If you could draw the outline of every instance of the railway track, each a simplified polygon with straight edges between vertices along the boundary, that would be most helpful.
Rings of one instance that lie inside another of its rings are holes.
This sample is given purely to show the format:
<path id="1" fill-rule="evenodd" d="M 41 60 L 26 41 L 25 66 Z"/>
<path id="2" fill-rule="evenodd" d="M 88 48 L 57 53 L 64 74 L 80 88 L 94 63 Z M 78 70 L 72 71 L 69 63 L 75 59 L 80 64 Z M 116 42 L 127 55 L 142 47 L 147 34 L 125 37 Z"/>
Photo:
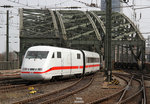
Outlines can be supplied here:
<path id="1" fill-rule="evenodd" d="M 135 77 L 135 75 L 129 76 L 130 75 L 118 74 L 114 74 L 118 77 L 119 77 L 125 81 L 126 83 L 127 82 L 127 85 L 122 89 L 115 93 L 111 95 L 98 99 L 90 102 L 89 104 L 110 104 L 108 103 L 115 104 L 121 104 L 125 103 L 130 104 L 136 104 L 138 103 L 147 104 L 145 103 L 146 101 L 145 88 L 144 83 L 144 79 L 142 75 L 140 79 Z M 127 80 L 127 78 L 131 78 L 128 81 L 128 83 Z M 139 100 L 135 99 L 135 97 L 139 99 L 141 100 Z M 138 84 L 138 86 L 134 86 L 136 85 Z"/>
<path id="2" fill-rule="evenodd" d="M 5 86 L 6 84 L 6 86 L 19 81 L 22 81 L 21 77 L 18 75 L 14 75 L 16 76 L 6 76 L 0 77 L 0 86 Z"/>
<path id="3" fill-rule="evenodd" d="M 85 77 L 80 79 L 74 83 L 66 87 L 59 90 L 54 91 L 49 93 L 38 95 L 40 96 L 37 96 L 27 99 L 13 103 L 14 104 L 36 104 L 38 103 L 43 104 L 52 103 L 62 99 L 71 95 L 80 91 L 89 86 L 92 82 L 94 78 L 92 77 L 94 76 L 87 76 L 89 77 Z"/>
<path id="4" fill-rule="evenodd" d="M 132 73 L 133 77 L 129 74 L 116 74 L 115 76 L 119 77 L 124 80 L 127 84 L 125 87 L 121 86 L 118 90 L 116 89 L 114 90 L 118 92 L 116 92 L 109 96 L 99 99 L 97 99 L 101 97 L 96 97 L 97 96 L 95 93 L 96 100 L 95 99 L 88 96 L 87 95 L 87 91 L 86 91 L 84 89 L 83 94 L 82 91 L 78 94 L 78 93 L 73 91 L 77 97 L 82 97 L 84 102 L 94 104 L 120 104 L 124 103 L 129 104 L 134 104 L 141 103 L 150 102 L 149 99 L 150 98 L 149 89 L 150 91 L 150 83 L 147 85 L 145 85 L 145 81 L 148 82 L 150 81 L 146 78 L 146 77 L 141 74 Z M 71 93 L 71 89 L 66 89 L 66 93 L 65 91 L 57 90 L 58 89 L 66 88 L 66 86 L 70 85 L 75 82 L 68 83 L 70 84 L 65 84 L 65 86 L 63 87 L 59 87 L 54 89 L 51 87 L 55 86 L 58 84 L 61 86 L 61 83 L 65 83 L 63 82 L 74 80 L 74 79 L 69 80 L 58 82 L 60 81 L 55 82 L 45 83 L 39 83 L 31 85 L 32 86 L 30 87 L 34 87 L 37 92 L 38 93 L 33 94 L 29 94 L 28 86 L 29 88 L 30 86 L 30 85 L 25 85 L 25 87 L 22 83 L 22 86 L 16 85 L 17 87 L 15 88 L 9 88 L 4 91 L 5 92 L 11 93 L 9 94 L 15 93 L 11 91 L 16 91 L 15 94 L 17 91 L 21 92 L 22 90 L 25 95 L 24 96 L 25 100 L 23 100 L 20 98 L 8 101 L 9 102 L 16 104 L 33 104 L 37 103 L 44 104 L 51 103 L 55 104 L 60 104 L 64 102 L 80 101 L 81 100 L 76 100 L 76 97 L 74 96 L 69 96 L 73 94 Z M 6 88 L 4 87 L 2 88 L 0 88 L 0 93 L 3 92 L 2 90 Z M 78 90 L 81 87 L 75 87 L 74 89 Z M 82 95 L 86 92 L 86 94 L 87 98 Z M 52 88 L 53 90 L 49 90 L 48 88 Z M 147 101 L 145 96 L 148 96 L 147 98 Z M 49 95 L 44 95 L 47 94 L 48 94 L 49 91 Z M 41 97 L 41 96 L 45 96 L 46 97 Z M 42 90 L 45 89 L 46 86 L 46 90 Z M 82 94 L 81 96 L 80 94 L 81 92 Z M 27 98 L 31 98 L 31 100 L 29 99 Z M 75 81 L 78 80 L 77 78 Z M 89 97 L 89 100 L 85 100 L 88 99 Z M 47 101 L 45 100 L 50 99 Z M 136 86 L 136 87 L 134 86 L 135 84 Z M 111 91 L 111 90 L 112 89 L 108 90 Z M 88 92 L 90 92 L 89 89 Z M 132 77 L 132 81 L 131 79 Z M 99 81 L 98 83 L 100 83 Z M 130 81 L 130 85 L 129 83 Z M 11 86 L 13 87 L 13 85 Z M 150 103 L 146 103 L 148 104 Z M 52 86 L 51 85 L 52 83 Z M 52 92 L 53 91 L 55 92 Z M 99 92 L 100 94 L 100 91 Z M 63 93 L 60 93 L 61 92 Z M 37 96 L 38 95 L 40 96 Z M 64 96 L 61 96 L 62 95 Z M 23 102 L 20 102 L 21 101 Z"/>
<path id="5" fill-rule="evenodd" d="M 147 100 L 147 104 L 150 104 L 150 80 L 147 80 L 143 83 L 145 83 L 145 89 Z"/>
<path id="6" fill-rule="evenodd" d="M 1 73 L 0 71 L 0 80 L 2 78 L 6 78 L 13 77 L 20 76 L 20 71 L 16 73 L 11 72 L 7 72 L 3 73 L 4 72 Z M 6 73 L 7 73 L 7 74 L 6 75 Z"/>
<path id="7" fill-rule="evenodd" d="M 20 75 L 15 75 L 17 76 L 2 76 L 0 77 L 0 81 L 13 79 L 20 79 L 21 78 Z"/>
<path id="8" fill-rule="evenodd" d="M 14 78 L 16 79 L 12 79 L 2 80 L 0 82 L 0 86 L 6 86 L 11 85 L 22 84 L 26 84 L 28 82 L 20 78 Z"/>
<path id="9" fill-rule="evenodd" d="M 51 85 L 56 84 L 67 82 L 74 81 L 78 79 L 76 77 L 75 79 L 71 79 L 63 80 L 58 81 L 58 80 L 53 82 L 47 81 L 44 82 L 44 80 L 41 84 L 41 82 L 33 83 L 28 82 L 25 84 L 13 85 L 1 86 L 0 88 L 0 92 L 4 93 L 7 92 L 11 92 L 21 90 L 25 90 L 29 88 L 30 87 L 39 87 Z"/>
<path id="10" fill-rule="evenodd" d="M 140 97 L 141 98 L 142 97 L 141 93 L 143 89 L 142 85 L 143 85 L 142 81 L 139 79 L 135 78 L 134 74 L 133 76 L 134 76 L 132 79 L 132 84 L 130 85 L 131 87 L 124 91 L 122 95 L 121 96 L 121 97 L 117 103 L 118 104 L 126 103 L 131 104 L 136 104 L 141 103 Z M 138 99 L 140 100 L 137 100 Z"/>

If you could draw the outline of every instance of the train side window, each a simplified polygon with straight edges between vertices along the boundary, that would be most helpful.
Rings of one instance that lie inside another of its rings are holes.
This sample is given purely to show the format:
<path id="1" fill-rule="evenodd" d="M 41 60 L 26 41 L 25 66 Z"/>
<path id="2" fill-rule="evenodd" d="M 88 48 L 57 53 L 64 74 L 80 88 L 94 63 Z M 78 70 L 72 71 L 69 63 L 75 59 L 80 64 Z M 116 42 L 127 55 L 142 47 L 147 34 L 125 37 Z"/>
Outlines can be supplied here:
<path id="1" fill-rule="evenodd" d="M 61 58 L 61 52 L 57 52 L 57 58 Z"/>
<path id="2" fill-rule="evenodd" d="M 77 54 L 77 59 L 80 59 L 80 54 Z"/>
<path id="3" fill-rule="evenodd" d="M 95 63 L 100 61 L 99 58 L 87 57 L 87 63 Z"/>
<path id="4" fill-rule="evenodd" d="M 54 54 L 53 52 L 52 58 L 54 58 Z"/>

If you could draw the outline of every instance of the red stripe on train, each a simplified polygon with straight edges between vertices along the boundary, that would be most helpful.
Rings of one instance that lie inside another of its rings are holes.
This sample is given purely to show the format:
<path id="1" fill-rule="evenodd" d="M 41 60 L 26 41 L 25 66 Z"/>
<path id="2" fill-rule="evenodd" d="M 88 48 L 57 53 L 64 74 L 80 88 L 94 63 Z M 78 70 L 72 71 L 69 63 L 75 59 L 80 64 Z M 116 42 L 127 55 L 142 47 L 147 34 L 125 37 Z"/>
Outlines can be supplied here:
<path id="1" fill-rule="evenodd" d="M 31 72 L 20 72 L 22 73 L 26 73 L 26 74 Z"/>
<path id="2" fill-rule="evenodd" d="M 51 71 L 56 70 L 60 70 L 73 69 L 83 68 L 83 66 L 78 66 L 80 67 L 76 66 L 64 66 L 60 67 L 54 67 L 47 70 L 43 72 L 20 72 L 23 73 L 27 74 L 30 73 L 41 74 Z M 98 64 L 96 65 L 87 65 L 85 66 L 86 68 L 93 67 L 97 67 L 101 65 Z"/>

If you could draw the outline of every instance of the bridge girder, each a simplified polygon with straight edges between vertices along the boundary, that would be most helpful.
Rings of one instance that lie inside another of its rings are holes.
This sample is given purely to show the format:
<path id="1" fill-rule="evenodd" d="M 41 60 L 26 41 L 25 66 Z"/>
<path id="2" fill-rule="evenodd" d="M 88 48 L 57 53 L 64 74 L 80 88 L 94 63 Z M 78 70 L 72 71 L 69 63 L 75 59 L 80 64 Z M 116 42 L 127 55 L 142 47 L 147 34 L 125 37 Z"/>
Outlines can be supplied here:
<path id="1" fill-rule="evenodd" d="M 34 9 L 20 9 L 20 47 L 21 55 L 23 55 L 28 47 L 35 45 L 50 45 L 66 47 L 81 49 L 89 50 L 93 50 L 98 52 L 102 55 L 104 54 L 103 50 L 104 44 L 104 38 L 106 33 L 105 29 L 106 21 L 105 16 L 105 12 L 101 11 L 86 11 L 86 12 L 75 10 L 65 10 L 53 11 L 48 9 L 44 10 Z M 145 41 L 139 30 L 129 18 L 123 14 L 118 13 L 114 12 L 116 13 L 112 13 L 112 45 L 114 49 L 112 49 L 112 55 L 113 53 L 112 61 L 125 61 L 125 60 L 121 60 L 121 58 L 118 59 L 118 57 L 123 57 L 125 54 L 124 50 L 126 50 L 131 51 L 126 53 L 133 55 L 135 62 L 141 61 L 144 62 L 145 48 Z M 122 54 L 123 56 L 118 56 L 116 55 L 118 54 Z M 115 47 L 120 47 L 116 50 L 117 48 Z M 128 62 L 127 58 L 126 62 Z"/>

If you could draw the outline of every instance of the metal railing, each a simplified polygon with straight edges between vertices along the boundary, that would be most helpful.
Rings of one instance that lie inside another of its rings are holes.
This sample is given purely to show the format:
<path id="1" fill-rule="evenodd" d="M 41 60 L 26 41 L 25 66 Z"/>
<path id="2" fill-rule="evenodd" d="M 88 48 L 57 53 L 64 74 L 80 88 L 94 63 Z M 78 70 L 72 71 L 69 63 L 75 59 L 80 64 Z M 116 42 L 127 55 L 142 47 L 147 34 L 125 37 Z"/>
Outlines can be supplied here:
<path id="1" fill-rule="evenodd" d="M 17 61 L 0 61 L 0 70 L 6 70 L 15 69 L 19 69 L 19 62 Z"/>

